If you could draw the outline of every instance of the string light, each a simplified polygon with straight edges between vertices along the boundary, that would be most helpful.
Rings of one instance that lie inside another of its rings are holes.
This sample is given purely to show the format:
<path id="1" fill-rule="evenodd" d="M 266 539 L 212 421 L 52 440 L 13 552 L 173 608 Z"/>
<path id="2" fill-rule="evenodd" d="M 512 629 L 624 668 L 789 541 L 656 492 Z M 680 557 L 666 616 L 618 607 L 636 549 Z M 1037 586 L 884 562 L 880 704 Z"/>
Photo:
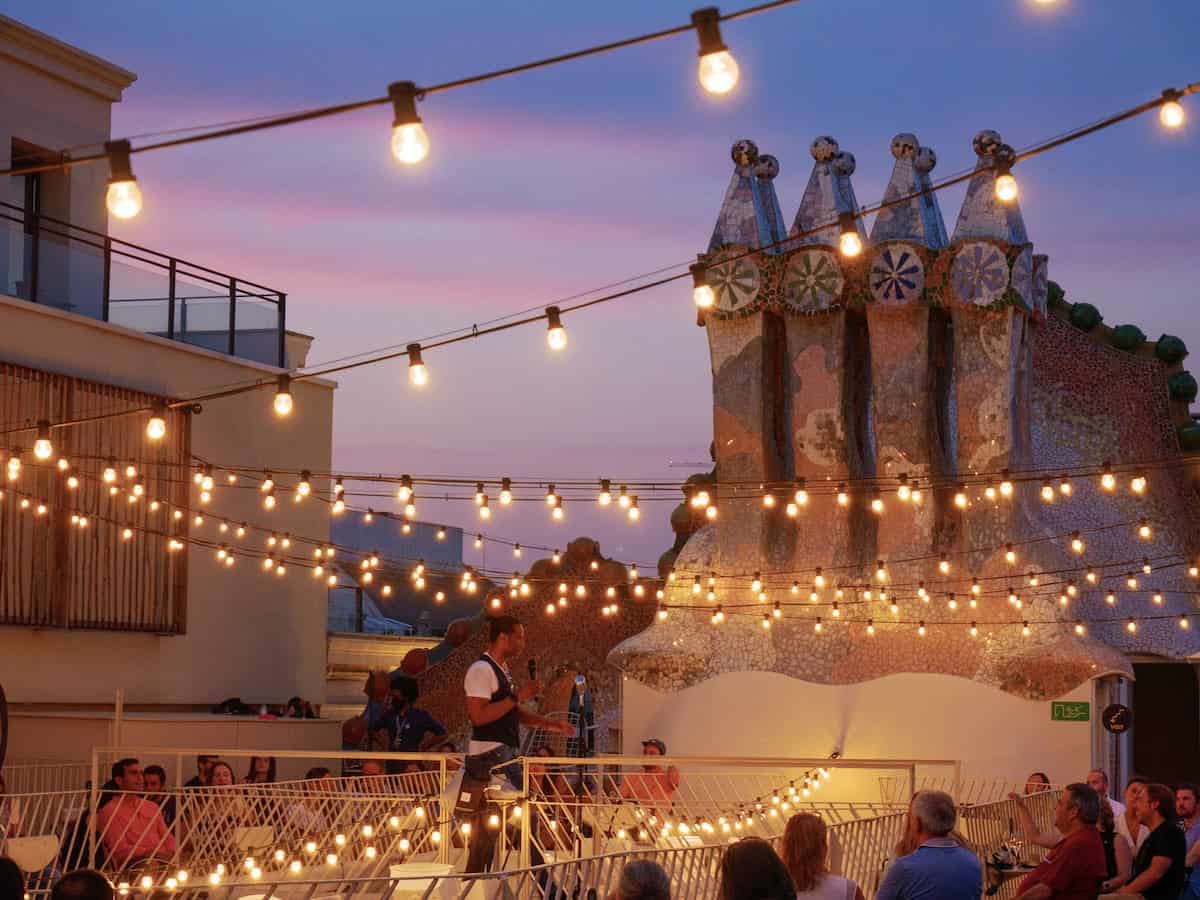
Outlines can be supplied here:
<path id="1" fill-rule="evenodd" d="M 854 258 L 860 255 L 863 249 L 863 243 L 858 231 L 857 221 L 855 215 L 849 212 L 843 212 L 838 214 L 838 220 L 840 232 L 839 241 L 839 249 L 842 255 L 848 258 Z"/>
<path id="2" fill-rule="evenodd" d="M 106 193 L 106 206 L 110 214 L 119 219 L 126 220 L 136 217 L 142 209 L 143 197 L 132 170 L 130 156 L 132 149 L 129 140 L 114 140 L 104 143 L 104 152 L 108 157 L 110 168 L 110 176 Z"/>
<path id="3" fill-rule="evenodd" d="M 1130 488 L 1134 494 L 1141 495 L 1145 493 L 1147 486 L 1147 479 L 1144 474 L 1139 473 L 1132 478 L 1130 484 Z"/>
<path id="4" fill-rule="evenodd" d="M 1147 518 L 1142 518 L 1139 523 L 1138 530 L 1138 536 L 1143 540 L 1149 540 L 1152 536 L 1152 530 Z"/>
<path id="5" fill-rule="evenodd" d="M 430 142 L 422 121 L 416 111 L 416 102 L 419 92 L 412 81 L 400 81 L 388 85 L 388 96 L 393 105 L 394 117 L 390 144 L 393 157 L 399 162 L 406 165 L 414 165 L 423 161 L 428 155 L 430 148 Z"/>
<path id="6" fill-rule="evenodd" d="M 511 487 L 511 478 L 505 476 L 501 481 L 501 489 L 499 495 L 500 504 L 506 506 L 511 504 L 513 497 Z"/>
<path id="7" fill-rule="evenodd" d="M 884 503 L 882 499 L 881 493 L 877 487 L 874 491 L 870 506 L 873 513 L 877 515 L 882 515 L 884 511 Z"/>
<path id="8" fill-rule="evenodd" d="M 1078 555 L 1082 554 L 1084 552 L 1085 546 L 1078 530 L 1071 533 L 1071 548 L 1074 553 Z"/>
<path id="9" fill-rule="evenodd" d="M 846 485 L 843 483 L 838 485 L 836 496 L 836 501 L 839 507 L 847 507 L 849 504 L 849 496 L 847 492 Z"/>
<path id="10" fill-rule="evenodd" d="M 954 505 L 960 509 L 965 509 L 968 504 L 968 499 L 965 485 L 960 483 L 956 490 L 954 497 Z"/>
<path id="11" fill-rule="evenodd" d="M 550 349 L 557 352 L 563 350 L 567 345 L 568 340 L 566 331 L 561 322 L 561 313 L 558 306 L 548 306 L 545 311 L 547 319 L 547 342 Z"/>
<path id="12" fill-rule="evenodd" d="M 281 373 L 277 380 L 277 389 L 273 404 L 275 414 L 281 418 L 289 416 L 293 409 L 294 403 L 290 385 L 292 380 L 287 373 Z"/>
<path id="13" fill-rule="evenodd" d="M 629 500 L 629 505 L 627 514 L 630 521 L 637 521 L 640 517 L 640 513 L 637 496 L 632 496 Z M 716 509 L 715 505 L 711 505 L 706 509 L 706 514 L 709 519 L 716 519 Z"/>
<path id="14" fill-rule="evenodd" d="M 610 505 L 612 501 L 611 484 L 609 479 L 600 479 L 600 490 L 597 499 L 598 506 L 605 507 Z"/>
<path id="15" fill-rule="evenodd" d="M 1164 101 L 1160 107 L 1159 114 L 1161 124 L 1165 127 L 1172 130 L 1180 128 L 1185 122 L 1185 110 L 1179 101 L 1183 94 L 1177 90 L 1169 89 L 1163 92 Z"/>
<path id="16" fill-rule="evenodd" d="M 1005 545 L 1005 559 L 1008 564 L 1016 564 L 1017 560 L 1017 556 L 1013 544 L 1010 542 Z"/>
<path id="17" fill-rule="evenodd" d="M 1051 503 L 1055 500 L 1055 495 L 1054 488 L 1049 480 L 1044 480 L 1041 489 L 1041 499 L 1046 502 Z"/>
<path id="18" fill-rule="evenodd" d="M 720 27 L 720 15 L 717 7 L 707 7 L 693 12 L 691 16 L 692 23 L 696 29 L 699 42 L 699 60 L 698 76 L 701 86 L 710 93 L 720 95 L 728 93 L 737 85 L 739 74 L 738 65 L 721 38 Z"/>
<path id="19" fill-rule="evenodd" d="M 421 355 L 421 345 L 417 343 L 412 343 L 407 346 L 407 352 L 409 359 L 409 383 L 416 387 L 424 387 L 428 382 L 429 376 Z"/>
<path id="20" fill-rule="evenodd" d="M 1016 201 L 1019 192 L 1017 181 L 1011 173 L 1011 168 L 1015 160 L 1015 151 L 1008 144 L 1001 144 L 993 153 L 994 164 L 997 174 L 994 185 L 994 189 L 997 199 L 1006 204 Z"/>
<path id="21" fill-rule="evenodd" d="M 1070 496 L 1073 490 L 1071 482 L 1067 475 L 1063 474 L 1060 479 L 1059 490 L 1062 495 L 1066 496 Z"/>
<path id="22" fill-rule="evenodd" d="M 1013 491 L 1013 484 L 1010 478 L 1008 468 L 1002 471 L 1002 476 L 999 487 L 1001 495 L 1006 498 L 1011 498 Z"/>
<path id="23" fill-rule="evenodd" d="M 797 506 L 802 507 L 807 506 L 809 499 L 808 491 L 807 490 L 805 477 L 797 479 L 794 495 L 794 501 Z"/>
<path id="24" fill-rule="evenodd" d="M 1116 487 L 1116 478 L 1112 471 L 1110 463 L 1106 461 L 1103 466 L 1101 477 L 1101 485 L 1102 489 L 1108 492 L 1114 491 Z"/>

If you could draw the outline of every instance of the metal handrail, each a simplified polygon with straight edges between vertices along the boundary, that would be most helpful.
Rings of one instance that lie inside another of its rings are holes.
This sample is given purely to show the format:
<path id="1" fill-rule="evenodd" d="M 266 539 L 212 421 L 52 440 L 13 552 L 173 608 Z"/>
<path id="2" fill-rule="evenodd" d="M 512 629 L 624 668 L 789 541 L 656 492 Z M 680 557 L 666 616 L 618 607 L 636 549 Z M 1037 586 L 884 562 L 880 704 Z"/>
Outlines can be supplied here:
<path id="1" fill-rule="evenodd" d="M 277 339 L 273 354 L 275 364 L 286 369 L 286 294 L 252 281 L 247 281 L 211 268 L 176 257 L 41 213 L 32 213 L 17 205 L 0 200 L 0 220 L 20 224 L 31 240 L 28 269 L 25 275 L 28 285 L 28 300 L 37 304 L 40 298 L 40 250 L 44 237 L 51 236 L 98 251 L 103 262 L 99 320 L 111 321 L 111 304 L 167 303 L 166 338 L 176 340 L 176 303 L 182 303 L 182 329 L 187 332 L 187 302 L 199 300 L 223 301 L 229 304 L 226 353 L 237 356 L 237 306 L 239 301 L 258 300 L 274 305 L 276 325 L 265 329 L 244 329 L 242 333 L 274 331 Z M 113 256 L 163 271 L 168 281 L 168 297 L 141 297 L 112 299 Z M 217 288 L 222 292 L 203 297 L 177 296 L 176 282 L 179 276 Z M 162 329 L 152 327 L 139 329 L 160 334 Z"/>

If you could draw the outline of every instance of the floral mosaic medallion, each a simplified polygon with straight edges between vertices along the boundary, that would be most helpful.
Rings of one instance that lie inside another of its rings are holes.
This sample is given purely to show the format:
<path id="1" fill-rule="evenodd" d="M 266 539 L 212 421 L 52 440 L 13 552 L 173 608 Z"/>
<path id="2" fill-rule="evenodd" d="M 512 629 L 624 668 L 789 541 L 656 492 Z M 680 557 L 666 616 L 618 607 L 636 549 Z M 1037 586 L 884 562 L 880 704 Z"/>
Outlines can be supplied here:
<path id="1" fill-rule="evenodd" d="M 1033 253 L 1031 247 L 1026 247 L 1019 254 L 1013 264 L 1010 277 L 1011 286 L 1031 310 L 1033 306 Z"/>
<path id="2" fill-rule="evenodd" d="M 1009 274 L 1007 262 L 1003 253 L 994 245 L 983 242 L 970 242 L 963 245 L 956 254 L 951 267 L 951 281 L 955 293 L 960 300 L 979 306 L 991 305 L 1002 297 L 1009 283 Z"/>
<path id="3" fill-rule="evenodd" d="M 810 313 L 826 310 L 839 301 L 844 285 L 844 276 L 833 252 L 825 249 L 814 249 L 795 253 L 788 261 L 783 276 L 783 301 L 791 311 Z"/>
<path id="4" fill-rule="evenodd" d="M 732 258 L 744 252 L 741 248 L 729 247 L 718 255 L 717 260 L 728 259 L 728 261 L 719 261 L 708 269 L 707 278 L 716 295 L 716 308 L 723 313 L 735 313 L 748 309 L 757 299 L 761 283 L 760 271 L 753 257 Z"/>
<path id="5" fill-rule="evenodd" d="M 877 303 L 889 305 L 908 304 L 917 300 L 923 291 L 925 278 L 923 263 L 915 248 L 907 244 L 892 244 L 884 247 L 872 261 L 869 278 L 869 285 L 872 296 Z"/>

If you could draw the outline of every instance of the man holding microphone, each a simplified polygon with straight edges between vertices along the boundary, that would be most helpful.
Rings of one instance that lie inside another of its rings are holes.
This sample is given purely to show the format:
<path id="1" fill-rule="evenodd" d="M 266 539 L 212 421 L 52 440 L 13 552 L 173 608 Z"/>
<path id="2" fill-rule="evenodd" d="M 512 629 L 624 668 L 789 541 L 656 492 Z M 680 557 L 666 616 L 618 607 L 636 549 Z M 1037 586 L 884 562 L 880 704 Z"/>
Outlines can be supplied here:
<path id="1" fill-rule="evenodd" d="M 537 670 L 530 664 L 531 680 L 518 689 L 509 670 L 510 661 L 520 656 L 525 650 L 525 628 L 514 616 L 503 615 L 489 620 L 489 649 L 468 668 L 464 682 L 467 710 L 472 730 L 464 766 L 469 777 L 477 781 L 489 781 L 493 769 L 502 765 L 506 779 L 519 790 L 522 783 L 521 765 L 514 762 L 520 754 L 520 726 L 539 728 L 569 736 L 575 732 L 566 720 L 552 720 L 522 708 L 521 704 L 538 695 L 542 689 L 534 676 Z M 496 837 L 486 825 L 486 808 L 474 817 L 466 872 L 486 871 L 492 861 Z"/>

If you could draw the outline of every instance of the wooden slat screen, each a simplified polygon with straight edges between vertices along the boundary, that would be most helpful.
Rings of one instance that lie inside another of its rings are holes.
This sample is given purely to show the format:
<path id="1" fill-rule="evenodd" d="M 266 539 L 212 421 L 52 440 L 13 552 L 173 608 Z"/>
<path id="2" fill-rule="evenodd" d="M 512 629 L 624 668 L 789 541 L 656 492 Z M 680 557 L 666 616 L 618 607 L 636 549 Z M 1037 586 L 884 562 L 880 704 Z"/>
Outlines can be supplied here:
<path id="1" fill-rule="evenodd" d="M 17 480 L 7 479 L 7 466 L 0 469 L 0 625 L 182 633 L 186 625 L 187 551 L 167 552 L 168 534 L 186 538 L 191 413 L 172 410 L 167 413 L 167 436 L 155 445 L 145 437 L 146 413 L 110 418 L 53 430 L 54 455 L 43 464 L 32 453 L 35 432 L 27 431 L 1 438 L 4 459 L 19 451 L 22 465 Z M 0 362 L 0 431 L 33 424 L 42 419 L 59 422 L 150 405 L 157 396 Z M 144 479 L 145 495 L 130 503 L 135 481 L 124 470 L 131 462 Z M 101 477 L 110 457 L 117 461 L 116 495 Z M 87 516 L 87 528 L 72 524 L 72 515 Z M 134 530 L 130 541 L 121 539 L 126 526 Z M 56 464 L 60 456 L 70 463 L 64 472 Z M 156 513 L 149 510 L 154 498 L 162 504 Z M 48 506 L 45 515 L 36 514 L 39 502 Z M 68 487 L 71 474 L 79 480 L 76 489 Z M 184 510 L 183 519 L 175 521 L 174 509 Z"/>

